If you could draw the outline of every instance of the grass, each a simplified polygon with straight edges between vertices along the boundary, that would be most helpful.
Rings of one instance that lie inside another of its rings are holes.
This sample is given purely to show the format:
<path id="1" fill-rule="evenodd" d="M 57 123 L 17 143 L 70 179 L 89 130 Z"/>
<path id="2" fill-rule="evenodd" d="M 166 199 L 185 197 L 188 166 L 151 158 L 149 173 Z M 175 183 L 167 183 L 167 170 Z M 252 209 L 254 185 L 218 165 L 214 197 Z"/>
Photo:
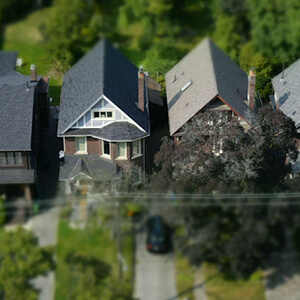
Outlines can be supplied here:
<path id="1" fill-rule="evenodd" d="M 52 8 L 45 8 L 33 12 L 23 19 L 7 25 L 5 28 L 3 35 L 3 41 L 2 50 L 7 51 L 18 51 L 18 57 L 23 59 L 23 66 L 17 69 L 17 71 L 25 75 L 30 75 L 30 65 L 32 64 L 36 65 L 38 74 L 41 75 L 50 76 L 50 86 L 49 95 L 53 100 L 52 105 L 59 105 L 60 93 L 62 82 L 62 73 L 55 71 L 52 65 L 49 53 L 48 52 L 46 42 L 40 30 L 45 26 L 45 23 L 51 12 Z"/>
<path id="2" fill-rule="evenodd" d="M 177 291 L 179 296 L 179 300 L 188 298 L 190 300 L 194 300 L 194 292 L 193 288 L 194 284 L 194 272 L 187 258 L 183 256 L 181 252 L 177 251 L 176 252 L 175 254 L 176 256 L 175 266 L 176 270 L 176 283 Z"/>
<path id="3" fill-rule="evenodd" d="M 110 276 L 106 279 L 107 285 L 111 282 L 118 282 L 118 270 L 117 247 L 115 240 L 111 239 L 110 230 L 103 226 L 99 227 L 93 225 L 88 226 L 84 229 L 74 229 L 70 228 L 66 220 L 59 221 L 58 234 L 57 259 L 56 282 L 55 300 L 63 300 L 68 299 L 68 295 L 74 283 L 69 269 L 64 259 L 69 252 L 75 251 L 81 254 L 91 255 L 110 265 L 112 269 Z M 122 253 L 128 267 L 128 271 L 124 272 L 123 279 L 124 284 L 131 289 L 132 269 L 132 235 L 125 235 L 122 239 Z"/>
<path id="4" fill-rule="evenodd" d="M 207 296 L 209 300 L 231 300 L 235 299 L 252 300 L 265 300 L 264 289 L 262 279 L 262 275 L 260 271 L 256 272 L 252 275 L 250 279 L 246 280 L 234 280 L 229 278 L 224 274 L 220 273 L 214 265 L 209 264 L 205 263 L 202 268 L 203 273 L 206 281 L 205 286 Z"/>

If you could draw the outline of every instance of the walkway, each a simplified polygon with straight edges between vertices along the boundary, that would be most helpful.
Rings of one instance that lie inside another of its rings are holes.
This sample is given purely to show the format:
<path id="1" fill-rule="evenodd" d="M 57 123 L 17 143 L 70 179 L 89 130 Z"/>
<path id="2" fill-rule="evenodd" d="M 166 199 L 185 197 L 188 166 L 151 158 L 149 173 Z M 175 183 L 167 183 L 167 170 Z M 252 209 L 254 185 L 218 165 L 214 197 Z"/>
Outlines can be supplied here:
<path id="1" fill-rule="evenodd" d="M 46 212 L 38 215 L 30 219 L 29 222 L 24 226 L 27 228 L 32 230 L 39 239 L 39 245 L 43 247 L 43 246 L 47 246 L 56 245 L 57 239 L 57 229 L 59 212 L 59 208 L 55 207 Z M 39 300 L 53 300 L 55 291 L 55 272 L 51 271 L 45 276 L 41 276 L 37 277 L 34 281 L 35 287 L 40 289 Z"/>
<path id="2" fill-rule="evenodd" d="M 300 300 L 300 274 L 299 257 L 297 252 L 296 252 L 292 243 L 292 239 L 288 238 L 288 243 L 287 243 L 285 251 L 281 253 L 274 253 L 269 264 L 273 267 L 266 273 L 265 292 L 266 300 Z"/>

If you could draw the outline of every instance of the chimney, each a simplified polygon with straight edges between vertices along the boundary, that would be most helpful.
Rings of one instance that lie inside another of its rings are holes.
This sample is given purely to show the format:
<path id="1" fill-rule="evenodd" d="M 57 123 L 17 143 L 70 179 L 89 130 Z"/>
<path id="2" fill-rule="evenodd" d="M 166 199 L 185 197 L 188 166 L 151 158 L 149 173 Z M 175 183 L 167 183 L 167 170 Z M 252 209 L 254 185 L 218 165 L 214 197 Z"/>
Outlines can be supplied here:
<path id="1" fill-rule="evenodd" d="M 255 93 L 256 77 L 254 69 L 254 67 L 252 67 L 249 73 L 248 80 L 248 94 L 247 99 L 248 101 L 248 105 L 251 110 L 254 110 L 255 106 Z"/>
<path id="2" fill-rule="evenodd" d="M 138 76 L 138 108 L 143 112 L 144 112 L 145 102 L 145 76 L 143 68 L 143 66 L 141 66 L 139 67 Z"/>
<path id="3" fill-rule="evenodd" d="M 31 65 L 30 70 L 31 81 L 37 81 L 37 76 L 36 67 L 35 65 Z"/>

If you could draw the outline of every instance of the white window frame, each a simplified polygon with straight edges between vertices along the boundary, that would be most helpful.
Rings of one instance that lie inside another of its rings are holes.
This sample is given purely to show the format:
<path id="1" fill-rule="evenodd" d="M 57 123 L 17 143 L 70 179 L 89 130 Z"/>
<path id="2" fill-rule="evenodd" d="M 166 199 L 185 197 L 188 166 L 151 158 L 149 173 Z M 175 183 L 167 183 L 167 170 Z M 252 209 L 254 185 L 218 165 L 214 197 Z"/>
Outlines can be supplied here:
<path id="1" fill-rule="evenodd" d="M 92 111 L 92 120 L 102 121 L 105 120 L 114 120 L 115 116 L 114 110 L 110 109 L 95 109 L 93 110 Z M 112 117 L 101 117 L 101 113 L 103 113 L 108 114 L 106 113 L 110 112 L 112 113 Z M 94 117 L 94 113 L 97 112 L 99 113 L 99 117 Z"/>
<path id="2" fill-rule="evenodd" d="M 134 158 L 142 156 L 142 147 L 141 149 L 142 145 L 141 140 L 135 140 L 137 141 L 133 141 L 132 144 L 132 158 Z M 138 153 L 134 153 L 133 151 L 134 147 L 134 143 L 138 143 L 139 150 Z"/>
<path id="3" fill-rule="evenodd" d="M 111 143 L 107 141 L 102 140 L 102 156 L 107 158 L 111 158 Z M 104 144 L 106 141 L 109 145 L 109 154 L 104 153 Z"/>
<path id="4" fill-rule="evenodd" d="M 87 140 L 86 136 L 76 136 L 75 139 L 75 146 L 76 152 L 74 153 L 79 154 L 87 154 Z M 84 138 L 85 142 L 84 141 L 85 149 L 84 151 L 78 151 L 77 148 L 78 148 L 77 145 L 77 139 L 79 138 Z"/>
<path id="5" fill-rule="evenodd" d="M 117 142 L 117 153 L 116 153 L 117 155 L 116 159 L 121 160 L 127 160 L 127 142 Z M 119 156 L 118 151 L 119 153 L 119 144 L 125 144 L 125 156 Z"/>

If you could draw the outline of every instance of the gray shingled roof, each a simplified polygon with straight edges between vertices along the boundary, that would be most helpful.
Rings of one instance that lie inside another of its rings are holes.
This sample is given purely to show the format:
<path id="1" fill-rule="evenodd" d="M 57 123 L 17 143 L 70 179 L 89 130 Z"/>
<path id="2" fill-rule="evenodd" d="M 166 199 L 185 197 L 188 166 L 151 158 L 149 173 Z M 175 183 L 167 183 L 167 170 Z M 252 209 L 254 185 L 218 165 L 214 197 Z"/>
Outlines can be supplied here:
<path id="1" fill-rule="evenodd" d="M 15 184 L 15 183 L 19 184 L 23 184 L 34 183 L 35 181 L 35 172 L 32 168 L 32 170 L 22 169 L 10 169 L 9 171 L 6 169 L 0 169 L 0 184 Z"/>
<path id="2" fill-rule="evenodd" d="M 76 135 L 82 136 L 82 135 L 86 136 L 90 136 L 101 139 L 113 142 L 122 141 L 131 141 L 147 136 L 148 134 L 140 130 L 134 125 L 128 122 L 115 122 L 99 129 L 91 128 L 90 129 L 86 128 L 80 129 L 70 129 L 63 135 L 68 136 L 78 136 Z"/>
<path id="3" fill-rule="evenodd" d="M 96 181 L 106 181 L 110 180 L 115 177 L 116 177 L 117 173 L 117 166 L 113 163 L 108 160 L 102 158 L 97 155 L 69 155 L 65 157 L 65 164 L 60 166 L 59 177 L 59 181 L 66 181 L 78 176 L 81 174 L 84 174 L 90 177 Z"/>
<path id="4" fill-rule="evenodd" d="M 168 107 L 170 132 L 172 136 L 178 130 L 199 111 L 205 107 L 212 99 L 218 95 L 235 111 L 247 121 L 252 122 L 250 119 L 251 113 L 248 107 L 244 102 L 247 98 L 247 92 L 248 78 L 245 72 L 208 38 L 206 38 L 169 71 L 165 76 L 166 80 L 167 101 Z M 181 89 L 191 80 L 190 86 L 182 92 Z"/>
<path id="5" fill-rule="evenodd" d="M 285 114 L 293 119 L 295 123 L 297 128 L 300 126 L 300 67 L 300 58 L 295 62 L 284 71 L 284 77 L 282 80 L 282 73 L 279 74 L 271 80 L 275 91 L 276 97 L 278 101 L 279 107 L 282 111 Z"/>
<path id="6" fill-rule="evenodd" d="M 0 51 L 0 76 L 1 76 L 11 71 L 15 70 L 16 62 L 18 53 L 16 52 L 8 52 Z"/>
<path id="7" fill-rule="evenodd" d="M 58 134 L 64 134 L 77 119 L 92 106 L 99 97 L 103 95 L 107 97 L 124 112 L 144 129 L 148 132 L 149 124 L 147 112 L 143 112 L 139 110 L 136 104 L 138 101 L 138 69 L 124 56 L 107 41 L 103 38 L 96 46 L 73 66 L 64 77 L 63 81 L 58 128 Z"/>
<path id="8" fill-rule="evenodd" d="M 0 87 L 5 86 L 18 86 L 22 85 L 27 86 L 27 84 L 31 87 L 37 85 L 39 80 L 40 80 L 41 76 L 38 76 L 37 79 L 38 81 L 31 82 L 30 80 L 31 80 L 30 76 L 26 76 L 21 74 L 16 71 L 11 71 L 2 76 L 0 76 Z"/>
<path id="9" fill-rule="evenodd" d="M 0 89 L 0 126 L 1 130 L 0 139 L 0 151 L 10 151 L 31 150 L 32 125 L 33 113 L 34 91 L 34 86 L 27 90 L 26 86 L 2 86 Z"/>

